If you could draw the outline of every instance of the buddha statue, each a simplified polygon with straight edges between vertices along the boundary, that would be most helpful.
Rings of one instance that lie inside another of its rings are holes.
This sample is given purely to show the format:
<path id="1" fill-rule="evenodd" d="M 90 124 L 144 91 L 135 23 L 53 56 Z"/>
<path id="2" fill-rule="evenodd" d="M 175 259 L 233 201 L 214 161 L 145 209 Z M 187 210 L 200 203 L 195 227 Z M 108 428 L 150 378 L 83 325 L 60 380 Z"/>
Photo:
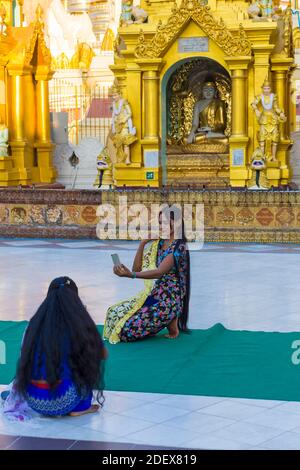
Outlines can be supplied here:
<path id="1" fill-rule="evenodd" d="M 192 128 L 190 133 L 186 139 L 186 144 L 199 143 L 205 143 L 209 142 L 226 144 L 227 140 L 224 133 L 226 126 L 226 110 L 223 101 L 218 98 L 216 86 L 214 82 L 208 81 L 204 83 L 202 90 L 202 99 L 196 102 L 194 107 L 193 114 Z"/>

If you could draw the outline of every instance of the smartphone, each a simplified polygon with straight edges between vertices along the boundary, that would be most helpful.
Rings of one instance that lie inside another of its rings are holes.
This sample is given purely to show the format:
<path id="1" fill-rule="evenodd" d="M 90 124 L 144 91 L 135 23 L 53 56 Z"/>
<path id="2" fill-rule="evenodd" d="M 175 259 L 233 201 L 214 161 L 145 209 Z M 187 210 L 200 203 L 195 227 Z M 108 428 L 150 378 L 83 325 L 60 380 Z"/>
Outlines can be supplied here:
<path id="1" fill-rule="evenodd" d="M 117 254 L 111 254 L 112 259 L 114 264 L 114 266 L 118 266 L 121 265 L 121 260 L 120 262 L 119 255 Z"/>

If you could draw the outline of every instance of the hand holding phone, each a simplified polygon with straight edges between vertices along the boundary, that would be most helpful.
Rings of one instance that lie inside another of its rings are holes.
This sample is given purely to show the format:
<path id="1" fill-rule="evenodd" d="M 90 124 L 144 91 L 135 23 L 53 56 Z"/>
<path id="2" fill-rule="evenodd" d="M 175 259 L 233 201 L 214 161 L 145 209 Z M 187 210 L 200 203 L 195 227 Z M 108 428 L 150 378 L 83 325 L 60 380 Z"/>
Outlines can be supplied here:
<path id="1" fill-rule="evenodd" d="M 111 255 L 113 262 L 114 266 L 118 266 L 121 265 L 121 262 L 118 254 L 111 254 Z"/>

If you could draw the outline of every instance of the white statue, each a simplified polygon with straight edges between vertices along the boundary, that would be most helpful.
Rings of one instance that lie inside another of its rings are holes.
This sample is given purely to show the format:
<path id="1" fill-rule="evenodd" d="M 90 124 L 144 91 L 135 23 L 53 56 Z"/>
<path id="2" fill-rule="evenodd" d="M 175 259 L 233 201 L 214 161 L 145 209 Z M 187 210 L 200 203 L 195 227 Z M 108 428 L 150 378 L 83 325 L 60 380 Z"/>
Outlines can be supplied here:
<path id="1" fill-rule="evenodd" d="M 252 1 L 249 7 L 248 8 L 248 13 L 250 18 L 254 19 L 258 19 L 262 17 L 262 9 L 259 2 L 256 0 L 252 0 Z"/>
<path id="2" fill-rule="evenodd" d="M 148 17 L 148 13 L 143 9 L 139 6 L 135 5 L 133 5 L 133 0 L 122 0 L 122 9 L 120 19 L 120 25 L 123 26 L 129 25 L 135 23 L 139 24 L 144 23 L 147 21 Z"/>
<path id="3" fill-rule="evenodd" d="M 148 18 L 148 13 L 142 8 L 138 6 L 133 6 L 132 11 L 132 12 L 134 19 L 134 23 L 140 24 L 146 22 Z"/>
<path id="4" fill-rule="evenodd" d="M 5 124 L 0 124 L 0 157 L 4 157 L 8 156 L 8 137 L 9 139 L 8 129 Z"/>

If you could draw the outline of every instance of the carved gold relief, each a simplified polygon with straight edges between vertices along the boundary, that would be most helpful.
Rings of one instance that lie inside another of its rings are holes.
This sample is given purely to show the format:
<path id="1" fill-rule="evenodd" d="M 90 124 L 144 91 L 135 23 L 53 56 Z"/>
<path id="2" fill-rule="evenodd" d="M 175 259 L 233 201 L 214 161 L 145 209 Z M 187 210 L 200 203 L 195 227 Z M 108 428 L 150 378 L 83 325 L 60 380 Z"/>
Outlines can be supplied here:
<path id="1" fill-rule="evenodd" d="M 284 208 L 279 209 L 276 215 L 276 219 L 281 225 L 286 226 L 290 225 L 295 219 L 295 215 L 293 209 L 286 207 L 282 207 Z"/>
<path id="2" fill-rule="evenodd" d="M 231 110 L 232 106 L 231 91 L 231 85 L 229 80 L 225 80 L 227 78 L 220 76 L 216 79 L 216 84 L 218 91 L 219 95 L 221 98 L 226 104 L 226 128 L 224 132 L 225 136 L 229 137 L 231 134 L 231 126 L 232 114 Z"/>
<path id="3" fill-rule="evenodd" d="M 183 0 L 179 8 L 175 1 L 171 15 L 165 25 L 159 22 L 156 33 L 152 39 L 147 44 L 142 34 L 136 47 L 135 54 L 137 58 L 157 58 L 161 56 L 182 30 L 184 26 L 189 20 L 193 20 L 198 24 L 208 37 L 218 44 L 225 53 L 230 56 L 247 55 L 251 55 L 251 45 L 241 24 L 238 37 L 233 36 L 226 26 L 223 20 L 216 20 L 210 11 L 210 7 L 201 3 L 197 0 Z"/>
<path id="4" fill-rule="evenodd" d="M 254 221 L 254 214 L 247 208 L 243 208 L 237 213 L 236 218 L 237 222 L 243 225 L 246 225 Z"/>
<path id="5" fill-rule="evenodd" d="M 233 223 L 235 218 L 234 213 L 233 211 L 228 208 L 223 208 L 225 209 L 220 209 L 217 213 L 217 219 L 219 223 L 222 223 L 229 224 Z"/>
<path id="6" fill-rule="evenodd" d="M 138 190 L 126 192 L 122 191 L 103 191 L 103 199 L 107 203 L 118 206 L 120 194 L 127 195 L 129 205 L 139 202 L 145 203 L 150 210 L 151 201 L 159 204 L 163 202 L 183 204 L 187 202 L 204 203 L 205 227 L 205 240 L 219 242 L 229 241 L 240 242 L 275 243 L 300 243 L 300 232 L 299 228 L 300 212 L 298 208 L 300 201 L 300 193 L 284 192 L 276 193 L 276 202 L 274 202 L 274 192 L 258 192 L 255 199 L 253 192 L 241 191 L 159 191 L 155 192 Z M 11 211 L 10 229 L 18 232 L 14 226 L 19 224 L 30 229 L 31 234 L 37 233 L 40 225 L 52 230 L 55 237 L 55 227 L 69 227 L 71 223 L 76 227 L 77 236 L 81 229 L 95 225 L 97 220 L 95 200 L 91 201 L 89 206 L 83 205 L 74 206 L 70 203 L 48 206 L 32 202 L 32 198 L 26 195 L 29 201 L 18 205 L 8 203 L 0 205 L 0 219 L 2 223 L 2 234 L 8 225 L 8 215 Z M 289 207 L 281 206 L 285 195 L 293 206 Z M 262 197 L 267 202 L 262 203 Z M 64 215 L 61 220 L 61 211 Z M 14 192 L 11 197 L 16 197 Z M 47 211 L 47 217 L 43 217 Z"/>
<path id="7" fill-rule="evenodd" d="M 93 58 L 95 54 L 92 49 L 88 44 L 84 43 L 78 44 L 75 52 L 70 59 L 63 53 L 56 57 L 52 59 L 52 68 L 56 70 L 61 69 L 81 69 L 88 70 L 90 67 Z"/>
<path id="8" fill-rule="evenodd" d="M 34 30 L 29 44 L 25 52 L 25 59 L 24 61 L 25 65 L 30 65 L 35 49 L 37 41 L 38 43 L 38 47 L 40 47 L 42 51 L 45 65 L 51 65 L 51 55 L 50 51 L 47 46 L 44 37 L 44 24 L 42 20 L 43 13 L 42 9 L 39 4 L 36 11 L 36 20 L 34 26 Z"/>
<path id="9" fill-rule="evenodd" d="M 3 205 L 1 205 L 0 208 L 0 223 L 5 223 L 9 222 L 9 209 L 7 208 Z"/>
<path id="10" fill-rule="evenodd" d="M 29 220 L 34 224 L 45 224 L 45 220 L 44 207 L 42 206 L 36 205 L 32 205 L 29 211 Z"/>
<path id="11" fill-rule="evenodd" d="M 195 144 L 173 145 L 169 145 L 167 149 L 167 155 L 182 155 L 197 154 L 197 155 L 206 153 L 213 154 L 227 154 L 229 150 L 228 145 L 220 143 L 211 143 L 209 142 L 205 144 Z"/>
<path id="12" fill-rule="evenodd" d="M 289 57 L 294 57 L 294 53 L 293 32 L 293 24 L 292 11 L 289 3 L 284 13 L 283 19 L 284 29 L 283 35 L 284 37 L 284 51 L 288 58 Z"/>
<path id="13" fill-rule="evenodd" d="M 256 218 L 260 225 L 264 226 L 268 226 L 274 219 L 274 216 L 270 209 L 266 208 L 263 208 L 259 210 L 256 215 Z"/>

